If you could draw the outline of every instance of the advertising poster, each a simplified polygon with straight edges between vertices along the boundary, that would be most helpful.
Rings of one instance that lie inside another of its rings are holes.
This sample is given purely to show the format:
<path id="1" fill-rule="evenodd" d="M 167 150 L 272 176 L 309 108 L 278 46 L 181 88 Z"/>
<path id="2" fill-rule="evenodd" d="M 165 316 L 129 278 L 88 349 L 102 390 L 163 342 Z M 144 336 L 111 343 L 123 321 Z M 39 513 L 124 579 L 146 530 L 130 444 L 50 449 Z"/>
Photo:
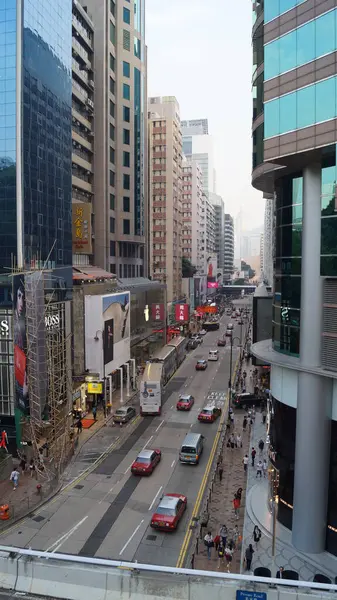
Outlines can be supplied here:
<path id="1" fill-rule="evenodd" d="M 20 274 L 13 277 L 13 314 L 14 336 L 14 369 L 15 391 L 15 408 L 25 414 L 29 414 L 29 398 L 28 387 L 27 364 L 27 342 L 26 319 L 26 309 L 25 288 L 24 275 Z"/>
<path id="2" fill-rule="evenodd" d="M 121 366 L 129 358 L 123 359 L 125 352 L 123 352 L 124 345 L 130 343 L 130 292 L 122 292 L 124 293 L 114 294 L 102 297 L 103 320 L 104 324 L 103 337 L 103 352 L 105 372 L 105 376 L 112 372 L 116 367 L 114 364 L 116 358 L 119 364 L 117 368 Z"/>
<path id="3" fill-rule="evenodd" d="M 200 279 L 200 304 L 204 304 L 206 302 L 207 296 L 207 276 L 201 276 Z"/>
<path id="4" fill-rule="evenodd" d="M 201 298 L 200 295 L 200 277 L 195 277 L 193 278 L 194 284 L 194 302 L 195 306 L 202 304 Z"/>
<path id="5" fill-rule="evenodd" d="M 215 280 L 217 275 L 217 255 L 215 254 L 211 254 L 207 259 L 207 279 L 210 280 Z"/>
<path id="6" fill-rule="evenodd" d="M 218 268 L 217 271 L 217 281 L 219 287 L 223 286 L 223 269 Z"/>
<path id="7" fill-rule="evenodd" d="M 215 281 L 211 282 L 213 281 L 208 281 L 207 286 L 208 289 L 217 289 L 219 287 L 218 282 Z"/>
<path id="8" fill-rule="evenodd" d="M 82 254 L 88 254 L 92 253 L 92 238 L 91 219 L 92 207 L 91 203 L 85 203 L 72 203 L 72 233 L 73 253 Z"/>
<path id="9" fill-rule="evenodd" d="M 103 345 L 103 349 L 104 365 L 106 365 L 114 360 L 114 319 L 109 319 L 104 322 Z"/>

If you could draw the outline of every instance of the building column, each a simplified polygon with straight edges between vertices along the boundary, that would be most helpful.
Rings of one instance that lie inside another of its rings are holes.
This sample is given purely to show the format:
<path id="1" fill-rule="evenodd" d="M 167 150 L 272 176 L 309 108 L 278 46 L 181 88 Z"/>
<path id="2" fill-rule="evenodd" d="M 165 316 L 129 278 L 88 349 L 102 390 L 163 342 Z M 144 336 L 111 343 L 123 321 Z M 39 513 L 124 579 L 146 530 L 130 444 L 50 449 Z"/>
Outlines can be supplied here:
<path id="1" fill-rule="evenodd" d="M 319 553 L 325 550 L 328 488 L 329 482 L 331 410 L 332 408 L 332 383 L 330 379 L 305 371 L 298 371 L 298 395 L 297 402 L 293 522 L 292 531 L 292 542 L 298 550 L 310 553 Z M 321 166 L 315 164 L 303 169 L 303 218 L 302 243 L 301 300 L 300 343 L 300 362 L 303 369 L 315 368 L 321 365 L 322 284 L 320 275 L 321 213 Z"/>

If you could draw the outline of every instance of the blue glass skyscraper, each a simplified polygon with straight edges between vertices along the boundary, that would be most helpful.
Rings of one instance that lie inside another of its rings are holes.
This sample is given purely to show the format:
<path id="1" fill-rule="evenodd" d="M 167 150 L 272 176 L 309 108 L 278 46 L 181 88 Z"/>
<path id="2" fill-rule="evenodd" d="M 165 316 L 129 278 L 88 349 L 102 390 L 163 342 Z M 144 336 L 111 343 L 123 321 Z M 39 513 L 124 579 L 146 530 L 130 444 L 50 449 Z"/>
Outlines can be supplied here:
<path id="1" fill-rule="evenodd" d="M 71 84 L 72 0 L 54 0 L 50 3 L 43 0 L 0 0 L 0 247 L 0 271 L 8 272 L 13 265 L 29 268 L 46 264 L 49 268 L 72 265 L 71 233 Z"/>

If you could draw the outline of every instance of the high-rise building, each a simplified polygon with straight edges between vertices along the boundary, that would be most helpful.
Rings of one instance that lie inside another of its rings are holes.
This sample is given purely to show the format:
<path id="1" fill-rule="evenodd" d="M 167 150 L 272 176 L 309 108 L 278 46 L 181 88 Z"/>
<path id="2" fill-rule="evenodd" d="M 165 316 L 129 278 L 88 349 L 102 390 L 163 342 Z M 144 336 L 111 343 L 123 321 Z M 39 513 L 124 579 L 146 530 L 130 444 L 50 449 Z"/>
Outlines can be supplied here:
<path id="1" fill-rule="evenodd" d="M 72 264 L 71 173 L 71 25 L 72 13 L 71 0 L 54 0 L 45 11 L 37 0 L 7 0 L 5 9 L 0 11 L 2 38 L 0 53 L 2 68 L 2 91 L 0 97 L 1 123 L 0 150 L 0 190 L 2 202 L 0 230 L 0 269 L 8 273 L 12 266 L 37 268 L 44 263 L 50 268 Z"/>
<path id="2" fill-rule="evenodd" d="M 222 197 L 218 195 L 211 192 L 209 195 L 209 198 L 212 204 L 214 209 L 215 225 L 215 245 L 214 249 L 217 255 L 217 265 L 219 269 L 224 270 L 224 244 L 225 222 L 225 212 L 224 203 Z"/>
<path id="3" fill-rule="evenodd" d="M 202 171 L 204 192 L 207 196 L 211 192 L 216 192 L 215 185 L 215 176 L 213 148 L 213 140 L 212 136 L 208 134 L 208 120 L 196 120 L 194 121 L 182 121 L 187 125 L 182 126 L 183 144 L 183 151 L 186 157 L 190 158 L 191 157 L 197 161 Z"/>
<path id="4" fill-rule="evenodd" d="M 205 240 L 205 197 L 203 193 L 202 182 L 202 175 L 201 170 L 197 162 L 190 159 L 183 158 L 182 167 L 182 233 L 181 237 L 182 251 L 182 256 L 190 260 L 192 264 L 196 267 L 198 274 L 204 274 L 206 267 Z"/>
<path id="5" fill-rule="evenodd" d="M 206 258 L 206 262 L 209 255 L 215 253 L 216 241 L 215 230 L 216 232 L 216 224 L 215 209 L 207 194 L 204 193 L 205 203 L 205 213 L 206 217 L 205 228 L 205 238 Z"/>
<path id="6" fill-rule="evenodd" d="M 73 265 L 87 265 L 92 264 L 95 244 L 94 233 L 92 229 L 92 211 L 94 203 L 94 63 L 93 59 L 94 27 L 91 18 L 78 1 L 72 0 L 72 7 L 72 144 L 72 199 Z"/>
<path id="7" fill-rule="evenodd" d="M 263 277 L 267 284 L 271 286 L 273 285 L 273 270 L 274 226 L 274 194 L 264 194 L 265 200 L 264 227 L 263 246 Z"/>
<path id="8" fill-rule="evenodd" d="M 231 279 L 234 269 L 234 239 L 235 241 L 234 232 L 234 221 L 233 217 L 229 214 L 225 212 L 225 218 L 224 241 L 224 281 Z"/>
<path id="9" fill-rule="evenodd" d="M 94 68 L 95 74 L 95 191 L 94 214 L 95 235 L 94 246 L 94 263 L 122 278 L 132 278 L 146 275 L 145 249 L 147 214 L 147 114 L 146 108 L 147 80 L 145 34 L 145 0 L 134 0 L 132 4 L 117 0 L 87 0 L 86 4 L 93 17 L 95 36 Z"/>
<path id="10" fill-rule="evenodd" d="M 268 194 L 275 194 L 275 260 L 272 339 L 254 344 L 253 352 L 263 363 L 271 365 L 271 397 L 273 408 L 269 453 L 277 478 L 278 520 L 292 531 L 292 542 L 299 551 L 318 554 L 327 551 L 337 556 L 337 514 L 336 505 L 337 483 L 337 400 L 336 389 L 337 367 L 337 340 L 336 333 L 337 311 L 337 234 L 336 201 L 337 162 L 336 41 L 337 2 L 291 0 L 285 3 L 266 0 L 254 2 L 255 20 L 253 27 L 254 73 L 253 163 L 252 182 L 254 187 Z"/>
<path id="11" fill-rule="evenodd" d="M 149 98 L 149 196 L 150 200 L 149 215 L 149 258 L 150 272 L 153 278 L 167 284 L 167 301 L 172 302 L 181 298 L 182 260 L 181 232 L 182 228 L 181 180 L 182 158 L 182 144 L 179 105 L 174 96 Z"/>
<path id="12" fill-rule="evenodd" d="M 240 206 L 240 209 L 235 219 L 235 244 L 234 251 L 235 259 L 239 260 L 240 261 L 242 257 L 242 234 L 243 222 L 242 213 L 242 209 Z"/>
<path id="13" fill-rule="evenodd" d="M 263 271 L 264 255 L 264 235 L 262 232 L 260 235 L 260 272 L 262 275 Z"/>

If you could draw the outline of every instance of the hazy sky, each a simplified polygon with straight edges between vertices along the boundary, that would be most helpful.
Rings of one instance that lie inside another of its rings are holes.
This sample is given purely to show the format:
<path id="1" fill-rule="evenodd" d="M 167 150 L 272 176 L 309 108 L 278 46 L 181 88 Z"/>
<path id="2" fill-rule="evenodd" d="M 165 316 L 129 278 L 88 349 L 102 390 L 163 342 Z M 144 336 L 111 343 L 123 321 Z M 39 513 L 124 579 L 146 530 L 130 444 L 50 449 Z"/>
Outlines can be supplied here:
<path id="1" fill-rule="evenodd" d="M 209 133 L 213 134 L 217 177 L 217 191 L 225 200 L 225 210 L 236 216 L 242 203 L 244 228 L 251 229 L 263 223 L 264 202 L 261 193 L 251 188 L 251 119 L 252 111 L 251 88 L 252 63 L 251 36 L 252 21 L 251 0 L 169 0 L 165 2 L 158 0 L 146 0 L 146 7 L 148 58 L 148 96 L 174 95 L 179 100 L 181 119 L 209 118 Z"/>

